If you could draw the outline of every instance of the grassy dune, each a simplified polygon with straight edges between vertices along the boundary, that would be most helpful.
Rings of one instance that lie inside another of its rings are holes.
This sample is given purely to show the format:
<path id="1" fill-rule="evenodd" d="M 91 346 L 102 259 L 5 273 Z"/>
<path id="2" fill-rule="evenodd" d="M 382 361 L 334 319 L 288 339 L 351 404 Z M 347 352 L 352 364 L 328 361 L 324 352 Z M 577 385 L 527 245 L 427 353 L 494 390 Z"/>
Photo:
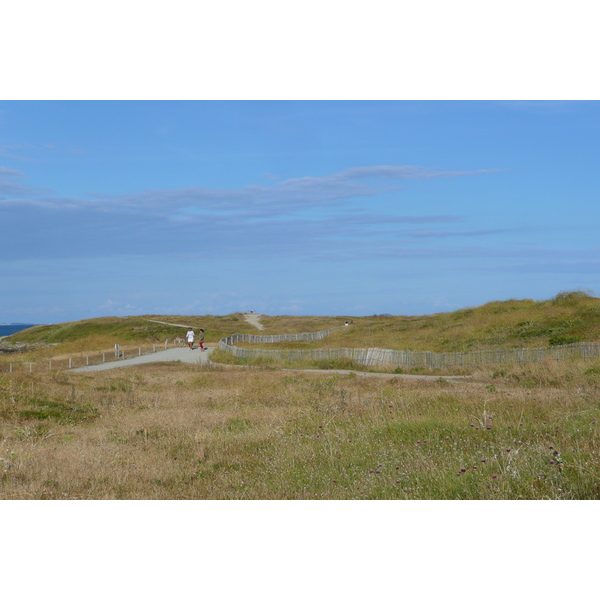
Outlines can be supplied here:
<path id="1" fill-rule="evenodd" d="M 222 337 L 237 331 L 251 333 L 257 330 L 247 323 L 241 314 L 233 314 L 225 316 L 213 316 L 149 315 L 130 317 L 105 317 L 51 325 L 41 325 L 27 329 L 10 336 L 9 340 L 14 342 L 37 343 L 83 344 L 94 350 L 116 343 L 124 344 L 129 343 L 160 342 L 185 335 L 185 329 L 157 323 L 152 321 L 161 321 L 174 324 L 191 326 L 197 329 L 201 327 L 205 329 L 207 341 L 217 341 Z"/>
<path id="2" fill-rule="evenodd" d="M 583 292 L 565 292 L 548 301 L 514 300 L 487 303 L 483 306 L 424 316 L 410 317 L 383 315 L 364 317 L 341 316 L 337 317 L 264 316 L 261 321 L 265 328 L 262 333 L 245 321 L 241 313 L 224 316 L 170 316 L 109 317 L 62 324 L 36 327 L 18 333 L 10 337 L 10 341 L 71 344 L 97 350 L 120 343 L 160 341 L 182 335 L 183 329 L 150 322 L 150 319 L 205 328 L 207 342 L 217 342 L 220 338 L 233 333 L 258 333 L 275 335 L 316 331 L 343 325 L 345 321 L 353 321 L 352 327 L 342 328 L 320 342 L 301 342 L 279 346 L 292 348 L 375 347 L 402 350 L 428 350 L 434 352 L 476 350 L 485 348 L 540 347 L 584 341 L 598 341 L 600 337 L 600 300 Z"/>
<path id="3" fill-rule="evenodd" d="M 502 365 L 470 371 L 471 379 L 456 383 L 331 374 L 283 371 L 280 365 L 254 369 L 222 365 L 206 369 L 175 363 L 155 364 L 97 373 L 47 372 L 0 374 L 0 499 L 598 499 L 600 495 L 600 360 L 571 359 L 520 365 Z M 575 291 L 542 303 L 525 300 L 490 303 L 478 308 L 424 317 L 356 316 L 352 326 L 338 331 L 320 345 L 443 350 L 514 346 L 519 347 L 598 340 L 600 300 Z M 257 332 L 238 315 L 222 317 L 139 317 L 98 319 L 31 329 L 11 337 L 15 340 L 58 344 L 28 353 L 35 356 L 110 347 L 114 343 L 139 343 L 181 335 L 182 329 L 147 322 L 148 318 L 206 328 L 209 342 L 233 332 Z M 265 333 L 314 331 L 342 324 L 351 317 L 264 317 Z M 328 365 L 348 369 L 354 365 Z"/>
<path id="4" fill-rule="evenodd" d="M 600 341 L 600 300 L 583 292 L 565 292 L 548 301 L 516 300 L 489 303 L 482 306 L 426 316 L 408 317 L 385 315 L 365 317 L 340 317 L 336 319 L 307 317 L 271 317 L 264 319 L 265 333 L 295 333 L 318 330 L 341 325 L 348 320 L 353 320 L 352 326 L 338 331 L 320 342 L 300 342 L 281 347 L 297 348 L 374 347 L 402 350 L 428 350 L 434 352 L 477 350 L 488 348 L 540 347 L 573 343 L 580 341 Z"/>

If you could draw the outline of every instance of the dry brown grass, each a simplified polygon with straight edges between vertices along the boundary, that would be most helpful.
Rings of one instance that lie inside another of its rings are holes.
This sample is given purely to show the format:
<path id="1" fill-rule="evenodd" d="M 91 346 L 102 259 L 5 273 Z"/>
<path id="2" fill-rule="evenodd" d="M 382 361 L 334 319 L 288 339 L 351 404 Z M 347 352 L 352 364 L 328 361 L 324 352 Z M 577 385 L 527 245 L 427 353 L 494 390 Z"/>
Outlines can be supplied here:
<path id="1" fill-rule="evenodd" d="M 58 373 L 0 376 L 0 497 L 6 499 L 199 499 L 514 498 L 597 498 L 600 493 L 600 440 L 596 421 L 600 415 L 600 362 L 571 361 L 555 365 L 550 363 L 478 372 L 475 382 L 458 384 L 324 374 L 223 368 L 208 370 L 177 364 L 163 364 L 86 374 Z"/>

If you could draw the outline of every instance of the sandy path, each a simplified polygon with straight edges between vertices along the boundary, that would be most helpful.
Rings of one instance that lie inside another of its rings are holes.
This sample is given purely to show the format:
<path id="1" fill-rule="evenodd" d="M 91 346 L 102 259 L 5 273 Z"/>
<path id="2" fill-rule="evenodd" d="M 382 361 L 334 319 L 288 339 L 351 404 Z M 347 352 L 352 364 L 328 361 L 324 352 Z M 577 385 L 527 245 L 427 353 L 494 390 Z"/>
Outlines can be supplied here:
<path id="1" fill-rule="evenodd" d="M 189 328 L 190 326 L 191 325 L 186 325 L 169 323 L 155 320 L 147 319 L 147 321 L 162 324 L 167 325 L 184 328 Z"/>
<path id="2" fill-rule="evenodd" d="M 262 315 L 258 314 L 250 313 L 246 313 L 243 315 L 246 321 L 255 327 L 260 330 L 264 330 L 264 326 L 260 323 L 260 319 Z"/>
<path id="3" fill-rule="evenodd" d="M 106 370 L 156 362 L 164 362 L 179 361 L 190 364 L 208 364 L 210 355 L 215 348 L 207 348 L 204 352 L 197 348 L 191 350 L 187 347 L 176 348 L 127 359 L 72 369 L 68 372 L 85 372 Z"/>
<path id="4" fill-rule="evenodd" d="M 333 370 L 305 369 L 281 369 L 283 370 L 296 372 L 340 374 L 350 375 L 351 374 L 362 377 L 371 377 L 391 379 L 391 378 L 420 380 L 427 381 L 434 381 L 445 380 L 449 382 L 475 383 L 468 380 L 471 376 L 433 375 L 403 374 L 389 373 L 381 373 L 361 371 L 351 370 Z"/>

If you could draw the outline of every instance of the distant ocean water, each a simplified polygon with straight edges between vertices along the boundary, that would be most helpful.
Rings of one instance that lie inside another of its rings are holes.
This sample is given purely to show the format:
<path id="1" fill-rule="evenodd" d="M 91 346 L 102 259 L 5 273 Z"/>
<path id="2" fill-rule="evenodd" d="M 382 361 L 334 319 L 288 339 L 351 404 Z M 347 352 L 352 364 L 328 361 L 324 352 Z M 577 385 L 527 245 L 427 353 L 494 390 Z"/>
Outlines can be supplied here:
<path id="1" fill-rule="evenodd" d="M 18 332 L 28 328 L 34 326 L 34 324 L 13 324 L 1 325 L 0 323 L 0 337 L 11 335 Z"/>

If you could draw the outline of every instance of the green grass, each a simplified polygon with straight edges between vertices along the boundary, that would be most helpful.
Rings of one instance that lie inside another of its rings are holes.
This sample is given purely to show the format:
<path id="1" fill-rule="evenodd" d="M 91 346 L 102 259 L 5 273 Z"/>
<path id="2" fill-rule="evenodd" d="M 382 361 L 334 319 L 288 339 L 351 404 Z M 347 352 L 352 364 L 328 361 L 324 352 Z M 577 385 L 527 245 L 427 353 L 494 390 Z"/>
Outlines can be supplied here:
<path id="1" fill-rule="evenodd" d="M 0 377 L 0 498 L 238 499 L 600 499 L 600 378 L 600 362 L 572 361 L 559 367 L 533 367 L 499 373 L 491 370 L 477 374 L 479 385 L 262 370 L 201 370 L 190 365 L 148 365 L 115 373 L 65 374 L 57 380 L 50 373 Z M 534 386 L 523 386 L 524 379 L 534 381 Z"/>
<path id="2" fill-rule="evenodd" d="M 16 342 L 34 342 L 70 344 L 84 341 L 91 350 L 117 343 L 145 342 L 146 343 L 159 342 L 176 337 L 184 337 L 186 329 L 152 322 L 152 320 L 191 326 L 197 329 L 201 327 L 206 330 L 205 342 L 216 342 L 222 337 L 236 332 L 253 333 L 258 331 L 245 321 L 241 313 L 224 316 L 213 316 L 149 315 L 130 317 L 105 317 L 52 325 L 41 325 L 13 334 L 8 340 Z"/>
<path id="3" fill-rule="evenodd" d="M 10 341 L 56 343 L 67 344 L 76 349 L 97 349 L 109 347 L 114 343 L 161 342 L 183 334 L 183 329 L 148 322 L 151 319 L 200 327 L 206 329 L 206 342 L 213 343 L 232 333 L 249 333 L 271 335 L 317 331 L 343 325 L 347 321 L 353 321 L 351 327 L 343 327 L 319 342 L 297 342 L 278 345 L 289 349 L 332 348 L 340 347 L 359 348 L 375 347 L 402 350 L 427 350 L 435 352 L 478 350 L 488 348 L 540 347 L 584 341 L 598 341 L 600 337 L 600 300 L 582 291 L 562 293 L 547 301 L 515 300 L 491 302 L 479 307 L 462 309 L 454 312 L 412 317 L 384 315 L 366 317 L 264 316 L 261 320 L 266 329 L 261 332 L 246 322 L 241 314 L 222 316 L 176 316 L 108 317 L 48 326 L 39 326 L 10 336 Z M 264 349 L 274 345 L 263 344 Z"/>

